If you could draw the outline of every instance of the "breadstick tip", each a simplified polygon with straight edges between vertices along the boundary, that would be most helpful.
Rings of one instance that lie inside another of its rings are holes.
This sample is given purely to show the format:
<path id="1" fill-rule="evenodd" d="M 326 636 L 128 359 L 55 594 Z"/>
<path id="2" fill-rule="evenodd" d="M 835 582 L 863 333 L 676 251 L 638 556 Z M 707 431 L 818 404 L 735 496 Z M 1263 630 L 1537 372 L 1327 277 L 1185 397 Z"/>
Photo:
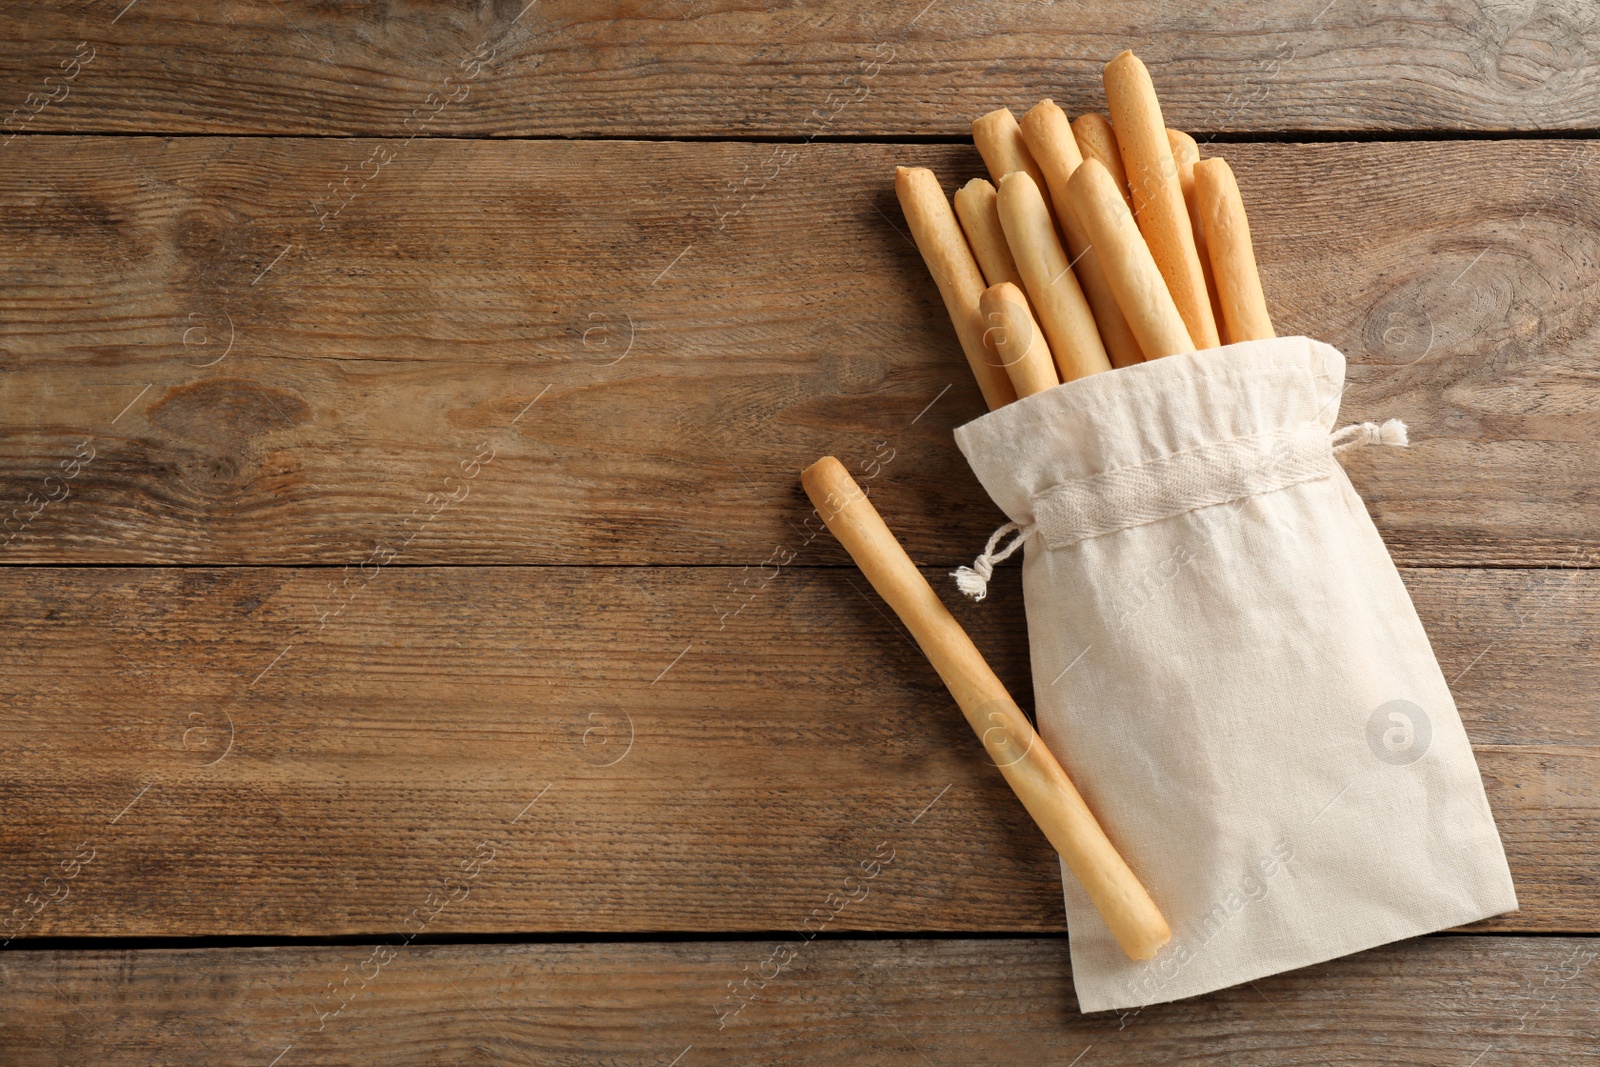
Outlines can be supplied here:
<path id="1" fill-rule="evenodd" d="M 1175 160 L 1180 167 L 1186 163 L 1198 162 L 1199 156 L 1198 144 L 1192 136 L 1182 131 L 1169 128 L 1166 132 Z"/>
<path id="2" fill-rule="evenodd" d="M 1113 68 L 1132 67 L 1142 70 L 1147 70 L 1143 61 L 1139 59 L 1132 50 L 1124 50 L 1107 63 L 1105 69 L 1108 73 Z"/>
<path id="3" fill-rule="evenodd" d="M 848 489 L 857 488 L 848 471 L 836 457 L 829 455 L 819 459 L 805 469 L 801 474 L 802 485 L 811 501 L 820 511 L 831 502 L 831 509 L 828 514 L 822 516 L 825 521 L 830 520 L 852 495 Z"/>
<path id="4" fill-rule="evenodd" d="M 1014 347 L 1017 357 L 1032 345 L 1031 315 L 1026 295 L 1020 287 L 1010 282 L 1000 282 L 986 289 L 980 299 L 980 308 L 985 325 L 985 342 L 1003 358 L 1003 365 L 1009 365 L 1009 361 L 1004 361 L 1002 347 L 1016 340 Z"/>
<path id="5" fill-rule="evenodd" d="M 1026 136 L 1027 132 L 1031 127 L 1035 127 L 1041 123 L 1058 115 L 1065 121 L 1065 113 L 1051 98 L 1044 98 L 1026 112 L 1020 122 Z"/>
<path id="6" fill-rule="evenodd" d="M 900 189 L 915 181 L 921 180 L 923 174 L 932 177 L 932 172 L 929 168 L 917 167 L 896 166 L 896 188 Z"/>
<path id="7" fill-rule="evenodd" d="M 829 455 L 820 458 L 804 470 L 801 476 L 803 480 L 812 481 L 824 475 L 824 468 L 831 466 L 843 466 L 836 457 Z"/>
<path id="8" fill-rule="evenodd" d="M 1229 164 L 1222 157 L 1213 157 L 1194 164 L 1194 182 L 1197 210 L 1206 239 L 1218 298 L 1230 341 L 1237 342 L 1270 338 L 1276 335 L 1262 290 L 1247 217 L 1236 179 Z"/>
<path id="9" fill-rule="evenodd" d="M 1075 171 L 1068 183 L 1085 184 L 1102 180 L 1092 176 L 1080 179 L 1080 175 L 1098 173 L 1103 174 L 1106 179 L 1110 179 L 1110 172 L 1100 160 L 1090 157 L 1085 157 L 1083 161 Z"/>
<path id="10" fill-rule="evenodd" d="M 1015 122 L 1015 116 L 1008 107 L 1000 107 L 972 121 L 975 128 L 981 125 L 987 126 L 998 123 L 1005 124 L 1007 119 Z"/>
<path id="11" fill-rule="evenodd" d="M 997 194 L 1001 201 L 1018 201 L 1019 197 L 1037 198 L 1043 203 L 1044 191 L 1026 170 L 1017 170 L 1006 174 L 1000 179 Z M 1023 183 L 1030 187 L 1026 190 L 1022 188 Z"/>
<path id="12" fill-rule="evenodd" d="M 980 299 L 980 309 L 985 326 L 985 344 L 994 351 L 1011 380 L 1020 399 L 1061 384 L 1053 355 L 1030 309 L 1023 289 L 1011 282 L 1002 282 L 987 289 Z"/>
<path id="13" fill-rule="evenodd" d="M 1075 195 L 1089 195 L 1089 190 L 1093 189 L 1097 193 L 1108 188 L 1117 192 L 1120 200 L 1121 194 L 1109 169 L 1098 159 L 1086 157 L 1068 180 L 1069 194 L 1074 190 L 1080 190 Z"/>
<path id="14" fill-rule="evenodd" d="M 1007 172 L 1031 167 L 1034 163 L 1028 156 L 1016 117 L 1008 107 L 1002 107 L 973 120 L 972 127 L 974 143 L 983 159 L 991 177 L 997 180 Z"/>

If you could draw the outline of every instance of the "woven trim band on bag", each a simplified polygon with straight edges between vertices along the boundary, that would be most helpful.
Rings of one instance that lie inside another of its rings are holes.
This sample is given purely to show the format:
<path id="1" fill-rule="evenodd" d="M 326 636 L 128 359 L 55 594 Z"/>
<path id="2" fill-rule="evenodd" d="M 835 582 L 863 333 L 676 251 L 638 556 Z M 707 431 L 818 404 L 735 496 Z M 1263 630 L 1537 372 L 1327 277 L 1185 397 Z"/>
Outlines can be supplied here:
<path id="1" fill-rule="evenodd" d="M 1053 486 L 1040 493 L 1034 502 L 1035 523 L 1029 527 L 1010 522 L 997 531 L 971 568 L 963 567 L 952 573 L 963 593 L 982 601 L 994 565 L 1012 554 L 1035 533 L 1052 549 L 1189 512 L 1327 477 L 1332 473 L 1335 453 L 1369 444 L 1405 446 L 1408 442 L 1405 423 L 1392 418 L 1383 423 L 1356 423 L 1331 434 L 1313 422 L 1296 429 L 1230 439 Z M 1018 535 L 1001 549 L 998 544 L 1013 531 Z"/>
<path id="2" fill-rule="evenodd" d="M 1034 507 L 1038 533 L 1049 547 L 1058 548 L 1205 507 L 1218 505 L 1331 475 L 1334 457 L 1328 431 L 1313 423 L 1296 430 L 1228 439 L 1055 486 L 1039 494 Z"/>

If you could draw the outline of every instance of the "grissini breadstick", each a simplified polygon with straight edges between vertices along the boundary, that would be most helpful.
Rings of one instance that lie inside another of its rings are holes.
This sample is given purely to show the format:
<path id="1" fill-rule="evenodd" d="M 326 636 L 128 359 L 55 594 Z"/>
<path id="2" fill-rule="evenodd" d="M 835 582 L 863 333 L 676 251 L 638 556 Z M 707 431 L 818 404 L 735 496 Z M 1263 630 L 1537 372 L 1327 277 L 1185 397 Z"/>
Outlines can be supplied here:
<path id="1" fill-rule="evenodd" d="M 1109 119 L 1099 113 L 1087 113 L 1072 122 L 1072 129 L 1083 159 L 1095 159 L 1105 166 L 1128 205 L 1130 212 L 1134 210 L 1117 136 Z"/>
<path id="2" fill-rule="evenodd" d="M 1228 163 L 1219 157 L 1199 162 L 1195 168 L 1196 197 L 1217 285 L 1217 289 L 1230 339 L 1235 342 L 1271 338 L 1276 335 L 1266 305 L 1255 260 L 1248 222 L 1237 183 Z"/>
<path id="3" fill-rule="evenodd" d="M 1020 123 L 1026 144 L 1045 176 L 1046 184 L 1073 268 L 1094 315 L 1104 347 L 1113 366 L 1120 367 L 1143 361 L 1143 354 L 1112 293 L 1099 258 L 1066 198 L 1066 183 L 1084 159 L 1064 111 L 1046 98 L 1027 112 Z"/>
<path id="4" fill-rule="evenodd" d="M 1037 163 L 1031 156 L 1014 115 L 1009 108 L 1000 108 L 972 121 L 974 142 L 996 187 L 1007 174 L 1019 170 L 1028 173 L 1041 190 L 1045 187 L 1045 179 Z M 1051 214 L 1052 226 L 1056 223 L 1052 210 Z"/>
<path id="5" fill-rule="evenodd" d="M 1068 199 L 1096 249 L 1117 300 L 1147 359 L 1191 351 L 1195 348 L 1183 320 L 1146 243 L 1107 171 L 1098 161 L 1086 160 L 1068 182 Z"/>
<path id="6" fill-rule="evenodd" d="M 980 308 L 986 327 L 985 337 L 1009 375 L 1019 399 L 1061 384 L 1050 350 L 1029 308 L 1023 290 L 1011 282 L 1001 282 L 986 289 L 980 301 Z"/>
<path id="7" fill-rule="evenodd" d="M 1032 306 L 1041 325 L 1063 382 L 1112 368 L 1092 313 L 1054 229 L 1040 188 L 1028 173 L 1016 170 L 1001 179 L 997 200 L 1001 221 Z"/>
<path id="8" fill-rule="evenodd" d="M 1134 960 L 1151 959 L 1170 938 L 1169 926 L 1143 886 L 1108 838 L 1066 773 L 1041 740 L 968 636 L 943 605 L 860 488 L 835 457 L 820 458 L 802 474 L 802 482 L 819 515 L 851 555 L 869 582 L 908 628 L 1023 805 L 1078 880 L 1127 955 Z"/>
<path id="9" fill-rule="evenodd" d="M 1199 160 L 1199 150 L 1194 138 L 1186 133 L 1168 128 L 1167 133 L 1189 217 L 1197 254 L 1200 262 L 1220 343 L 1227 344 L 1229 339 L 1217 290 L 1195 193 L 1194 166 Z"/>
<path id="10" fill-rule="evenodd" d="M 915 242 L 935 280 L 961 344 L 988 407 L 993 410 L 1017 399 L 1008 375 L 989 356 L 983 342 L 983 330 L 978 306 L 985 284 L 948 201 L 931 169 L 896 167 L 896 192 Z"/>
<path id="11" fill-rule="evenodd" d="M 1147 68 L 1133 53 L 1126 50 L 1105 66 L 1104 86 L 1134 204 L 1135 219 L 1195 344 L 1201 349 L 1218 346 L 1219 339 L 1193 237 L 1193 232 L 1159 105 Z"/>
<path id="12" fill-rule="evenodd" d="M 1000 223 L 994 186 L 982 178 L 974 178 L 955 193 L 954 200 L 955 211 L 970 248 L 988 284 L 993 286 L 1005 281 L 1021 286 L 1021 280 Z"/>

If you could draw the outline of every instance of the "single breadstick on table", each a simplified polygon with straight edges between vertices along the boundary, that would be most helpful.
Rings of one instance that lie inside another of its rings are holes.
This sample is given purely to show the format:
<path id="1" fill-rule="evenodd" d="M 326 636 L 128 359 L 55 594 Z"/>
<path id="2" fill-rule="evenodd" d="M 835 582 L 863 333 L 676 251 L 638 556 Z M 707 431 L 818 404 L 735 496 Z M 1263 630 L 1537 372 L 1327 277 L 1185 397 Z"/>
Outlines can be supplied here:
<path id="1" fill-rule="evenodd" d="M 1051 100 L 1046 98 L 1025 114 L 1020 123 L 1026 144 L 1045 176 L 1046 184 L 1074 271 L 1093 313 L 1104 347 L 1113 366 L 1120 367 L 1143 361 L 1143 354 L 1112 293 L 1099 258 L 1066 197 L 1067 181 L 1084 159 L 1065 113 Z"/>
<path id="2" fill-rule="evenodd" d="M 995 351 L 1010 377 L 1019 399 L 1061 384 L 1050 350 L 1030 310 L 1023 290 L 1011 282 L 1003 282 L 987 288 L 979 302 L 986 328 L 986 340 Z"/>
<path id="3" fill-rule="evenodd" d="M 955 211 L 970 248 L 988 284 L 993 286 L 1005 281 L 1021 286 L 1021 278 L 1004 236 L 998 214 L 995 187 L 982 178 L 974 178 L 955 193 L 954 200 Z"/>
<path id="4" fill-rule="evenodd" d="M 1087 113 L 1072 122 L 1072 127 L 1082 158 L 1086 160 L 1095 159 L 1105 166 L 1128 205 L 1130 212 L 1134 210 L 1117 135 L 1109 119 L 1099 113 Z"/>
<path id="5" fill-rule="evenodd" d="M 1198 163 L 1195 168 L 1196 197 L 1216 281 L 1218 294 L 1230 339 L 1236 342 L 1276 337 L 1266 305 L 1255 260 L 1248 222 L 1237 183 L 1229 164 L 1221 158 L 1211 158 Z"/>
<path id="6" fill-rule="evenodd" d="M 1045 186 L 1045 179 L 1037 163 L 1031 156 L 1014 115 L 1008 108 L 1000 108 L 972 121 L 974 142 L 996 186 L 1012 171 L 1025 171 L 1042 190 Z M 1052 226 L 1055 221 L 1052 211 Z"/>
<path id="7" fill-rule="evenodd" d="M 1107 170 L 1095 160 L 1085 160 L 1068 182 L 1068 199 L 1099 254 L 1108 281 L 1127 320 L 1148 360 L 1195 350 L 1194 345 L 1176 305 L 1144 239 Z"/>
<path id="8" fill-rule="evenodd" d="M 961 344 L 988 407 L 993 410 L 1017 399 L 1007 373 L 991 358 L 983 343 L 983 327 L 978 306 L 985 284 L 953 212 L 933 172 L 925 168 L 896 167 L 896 192 L 915 242 L 935 280 Z"/>
<path id="9" fill-rule="evenodd" d="M 1200 262 L 1220 343 L 1227 344 L 1229 340 L 1215 282 L 1195 193 L 1194 166 L 1199 160 L 1199 150 L 1194 138 L 1186 133 L 1168 128 L 1167 133 L 1189 217 L 1197 254 Z"/>
<path id="10" fill-rule="evenodd" d="M 1195 344 L 1202 349 L 1218 346 L 1219 339 L 1187 209 L 1159 105 L 1147 68 L 1132 52 L 1124 51 L 1107 65 L 1104 72 L 1105 91 L 1127 175 L 1137 223 Z"/>
<path id="11" fill-rule="evenodd" d="M 1155 903 L 1104 832 L 1067 774 L 1043 743 L 968 636 L 943 605 L 860 488 L 836 457 L 820 458 L 802 474 L 802 482 L 820 517 L 844 546 L 872 585 L 912 634 L 1023 805 L 1079 881 L 1125 953 L 1134 960 L 1150 959 L 1170 940 L 1170 930 Z"/>
<path id="12" fill-rule="evenodd" d="M 1001 179 L 998 195 L 999 212 L 1007 240 L 1025 284 L 1027 294 L 1046 337 L 1063 382 L 1112 368 L 1092 313 L 1054 229 L 1040 188 L 1026 172 L 1016 170 Z"/>

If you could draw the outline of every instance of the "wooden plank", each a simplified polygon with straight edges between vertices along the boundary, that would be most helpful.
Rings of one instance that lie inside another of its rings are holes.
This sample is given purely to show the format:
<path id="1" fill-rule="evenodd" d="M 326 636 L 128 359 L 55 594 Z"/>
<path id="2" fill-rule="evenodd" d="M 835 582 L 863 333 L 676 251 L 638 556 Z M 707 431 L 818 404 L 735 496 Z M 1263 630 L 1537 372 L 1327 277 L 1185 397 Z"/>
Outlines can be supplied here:
<path id="1" fill-rule="evenodd" d="M 1431 937 L 1386 947 L 1183 1002 L 1120 1013 L 1078 1014 L 1065 941 L 1058 939 L 369 946 L 12 952 L 0 980 L 0 1038 L 14 1067 L 75 1062 L 193 1064 L 463 1063 L 784 1064 L 934 1063 L 1142 1065 L 1217 1062 L 1245 1065 L 1396 1063 L 1458 1067 L 1493 1050 L 1491 1063 L 1538 1066 L 1592 1056 L 1600 1011 L 1600 949 L 1593 938 Z M 766 979 L 754 1000 L 736 1000 L 729 989 L 759 971 Z"/>
<path id="2" fill-rule="evenodd" d="M 1594 82 L 1595 11 L 1578 0 L 1390 4 L 1379 18 L 1359 6 L 1300 0 L 1265 7 L 1235 2 L 1194 7 L 1147 0 L 1126 4 L 944 3 L 909 0 L 883 5 L 827 0 L 773 7 L 694 0 L 644 7 L 628 4 L 428 4 L 415 1 L 378 5 L 218 2 L 201 11 L 158 0 L 83 0 L 42 9 L 7 7 L 0 28 L 12 45 L 0 69 L 12 128 L 73 131 L 514 136 L 834 136 L 967 135 L 969 120 L 999 105 L 1023 108 L 1048 95 L 1073 111 L 1104 109 L 1099 70 L 1115 53 L 1132 46 L 1151 63 L 1170 119 L 1194 130 L 1593 129 L 1600 121 Z M 92 56 L 86 65 L 60 66 L 74 55 Z"/>
<path id="3" fill-rule="evenodd" d="M 804 546 L 797 471 L 830 451 L 861 472 L 918 560 L 967 562 L 998 521 L 949 434 L 982 407 L 921 259 L 904 236 L 888 181 L 895 162 L 932 164 L 951 186 L 980 167 L 972 149 L 949 146 L 687 144 L 25 137 L 0 153 L 0 277 L 0 340 L 10 368 L 0 381 L 0 496 L 8 519 L 5 562 L 360 563 L 380 544 L 409 563 L 745 563 L 804 549 L 806 562 L 843 562 L 829 541 Z M 1328 339 L 1355 360 L 1342 418 L 1405 417 L 1416 444 L 1347 461 L 1396 556 L 1408 564 L 1592 564 L 1600 547 L 1600 424 L 1589 385 L 1599 371 L 1592 297 L 1600 278 L 1599 193 L 1582 177 L 1600 145 L 1545 142 L 1227 146 L 1248 196 L 1269 297 L 1280 328 Z M 775 151 L 797 153 L 760 194 L 729 192 L 730 178 L 761 172 Z M 358 173 L 336 215 L 328 183 Z"/>
<path id="4" fill-rule="evenodd" d="M 836 930 L 1060 931 L 1064 925 L 1057 864 L 915 648 L 898 634 L 862 580 L 843 568 L 785 568 L 730 615 L 737 568 L 390 568 L 337 594 L 330 569 L 12 568 L 2 572 L 0 701 L 8 710 L 0 735 L 0 915 L 23 905 L 21 935 L 376 935 L 398 928 L 484 855 L 469 894 L 429 921 L 427 932 L 791 930 L 881 848 L 894 854 L 872 892 L 836 917 Z M 1500 931 L 1600 930 L 1599 728 L 1593 715 L 1592 680 L 1599 665 L 1595 571 L 1436 570 L 1406 574 L 1473 737 L 1518 888 L 1522 911 L 1482 925 Z M 989 602 L 954 606 L 1016 695 L 1031 692 L 1016 570 L 1006 567 Z"/>

